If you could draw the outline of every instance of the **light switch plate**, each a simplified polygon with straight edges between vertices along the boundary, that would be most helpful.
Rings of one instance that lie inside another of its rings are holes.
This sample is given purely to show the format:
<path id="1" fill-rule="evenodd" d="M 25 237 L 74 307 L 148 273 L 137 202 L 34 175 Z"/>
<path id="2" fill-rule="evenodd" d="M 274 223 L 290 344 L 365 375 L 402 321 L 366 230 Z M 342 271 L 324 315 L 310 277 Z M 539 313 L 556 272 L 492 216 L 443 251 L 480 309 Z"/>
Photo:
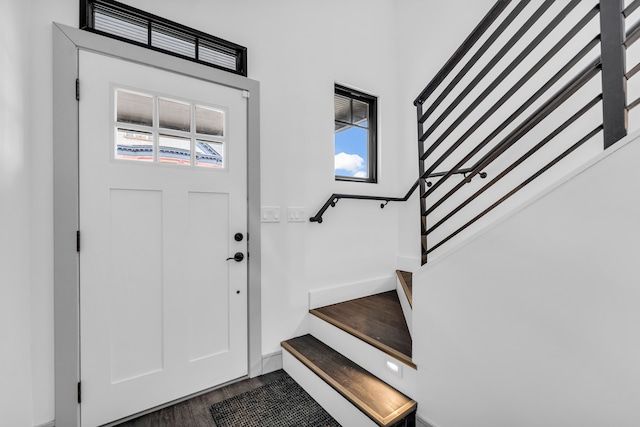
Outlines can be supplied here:
<path id="1" fill-rule="evenodd" d="M 276 222 L 280 222 L 280 211 L 281 211 L 279 206 L 261 206 L 261 222 L 265 223 L 272 222 L 270 223 Z"/>
<path id="2" fill-rule="evenodd" d="M 288 210 L 288 222 L 306 222 L 307 218 L 305 217 L 304 208 L 302 207 L 289 207 Z"/>

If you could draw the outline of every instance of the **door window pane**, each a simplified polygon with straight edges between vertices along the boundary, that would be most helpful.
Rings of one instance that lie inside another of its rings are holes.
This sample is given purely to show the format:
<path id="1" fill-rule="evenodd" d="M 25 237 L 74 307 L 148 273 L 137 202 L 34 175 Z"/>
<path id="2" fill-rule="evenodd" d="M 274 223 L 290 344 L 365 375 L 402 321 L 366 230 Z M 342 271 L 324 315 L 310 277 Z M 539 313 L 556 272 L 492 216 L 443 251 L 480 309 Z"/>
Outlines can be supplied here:
<path id="1" fill-rule="evenodd" d="M 196 106 L 195 110 L 196 118 L 196 133 L 217 136 L 224 136 L 224 120 L 225 122 L 224 112 L 217 110 L 200 106 Z"/>
<path id="2" fill-rule="evenodd" d="M 188 132 L 191 130 L 191 106 L 188 104 L 160 98 L 158 101 L 160 127 L 168 129 L 178 130 Z"/>
<path id="3" fill-rule="evenodd" d="M 150 133 L 128 130 L 129 129 L 118 128 L 116 132 L 116 140 L 114 157 L 117 159 L 133 160 L 137 161 L 152 162 L 154 156 L 153 135 Z"/>
<path id="4" fill-rule="evenodd" d="M 224 168 L 224 154 L 223 149 L 224 147 L 222 143 L 216 142 L 197 140 L 196 143 L 196 149 L 195 158 L 196 166 L 205 167 L 220 168 Z"/>
<path id="5" fill-rule="evenodd" d="M 113 123 L 115 146 L 112 150 L 114 159 L 185 165 L 195 167 L 216 168 L 220 169 L 225 167 L 226 121 L 226 111 L 220 108 L 208 107 L 187 101 L 162 97 L 126 89 L 117 89 L 112 92 L 116 109 L 116 119 Z"/>
<path id="6" fill-rule="evenodd" d="M 146 95 L 120 90 L 116 90 L 116 120 L 121 123 L 127 123 L 146 126 L 153 126 L 153 97 Z"/>
<path id="7" fill-rule="evenodd" d="M 159 144 L 158 161 L 161 163 L 169 163 L 185 165 L 191 165 L 191 139 L 165 135 L 159 135 Z"/>

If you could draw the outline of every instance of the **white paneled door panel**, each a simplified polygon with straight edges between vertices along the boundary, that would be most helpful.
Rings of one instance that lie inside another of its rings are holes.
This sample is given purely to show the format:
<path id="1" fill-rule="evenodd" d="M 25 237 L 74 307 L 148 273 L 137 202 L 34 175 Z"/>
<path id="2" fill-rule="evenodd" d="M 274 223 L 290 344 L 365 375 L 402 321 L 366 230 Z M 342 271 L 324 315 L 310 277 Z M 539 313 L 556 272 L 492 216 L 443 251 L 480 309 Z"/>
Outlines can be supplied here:
<path id="1" fill-rule="evenodd" d="M 247 261 L 226 260 L 239 252 L 246 256 L 247 203 L 246 162 L 246 100 L 239 90 L 97 54 L 80 51 L 80 225 L 82 244 L 80 255 L 80 316 L 82 400 L 81 417 L 83 427 L 102 425 L 243 376 L 247 374 Z M 243 233 L 242 241 L 235 240 L 236 233 Z"/>

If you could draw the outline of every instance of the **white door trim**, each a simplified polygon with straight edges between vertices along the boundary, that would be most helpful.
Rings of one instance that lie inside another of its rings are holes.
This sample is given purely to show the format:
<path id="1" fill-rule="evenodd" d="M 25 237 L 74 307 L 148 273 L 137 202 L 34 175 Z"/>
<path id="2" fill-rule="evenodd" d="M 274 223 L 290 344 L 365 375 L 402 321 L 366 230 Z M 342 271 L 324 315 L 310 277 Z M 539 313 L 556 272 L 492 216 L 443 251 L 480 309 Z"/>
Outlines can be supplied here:
<path id="1" fill-rule="evenodd" d="M 76 249 L 76 234 L 79 222 L 78 195 L 78 102 L 76 98 L 76 80 L 78 76 L 78 50 L 86 50 L 178 73 L 249 92 L 247 133 L 248 137 L 247 163 L 248 175 L 248 325 L 249 377 L 261 375 L 261 300 L 260 205 L 259 82 L 237 75 L 60 24 L 53 23 L 53 126 L 54 158 L 54 267 L 55 411 L 56 425 L 80 427 L 80 406 L 78 402 L 78 383 L 80 376 L 79 332 L 79 258 Z"/>

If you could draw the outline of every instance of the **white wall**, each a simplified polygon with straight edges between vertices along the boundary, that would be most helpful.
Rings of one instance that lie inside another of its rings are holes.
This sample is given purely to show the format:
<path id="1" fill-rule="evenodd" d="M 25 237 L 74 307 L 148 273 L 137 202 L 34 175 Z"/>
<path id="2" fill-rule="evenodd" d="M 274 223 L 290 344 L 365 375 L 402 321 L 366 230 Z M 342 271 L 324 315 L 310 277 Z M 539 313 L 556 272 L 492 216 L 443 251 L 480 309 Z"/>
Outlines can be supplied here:
<path id="1" fill-rule="evenodd" d="M 262 205 L 281 206 L 284 219 L 287 206 L 303 206 L 310 217 L 332 192 L 394 195 L 404 192 L 414 177 L 403 181 L 404 148 L 398 105 L 412 101 L 398 98 L 399 72 L 402 66 L 397 53 L 396 4 L 385 0 L 317 1 L 273 0 L 210 1 L 124 0 L 128 4 L 243 45 L 249 48 L 249 77 L 261 81 Z M 2 210 L 2 296 L 3 336 L 7 333 L 10 352 L 2 357 L 3 370 L 10 367 L 11 375 L 3 376 L 3 389 L 11 390 L 11 410 L 21 417 L 14 425 L 47 423 L 54 418 L 53 333 L 53 305 L 52 74 L 51 21 L 78 26 L 78 0 L 2 0 L 3 86 L 2 95 L 3 132 L 1 166 L 2 198 L 12 210 Z M 397 227 L 399 206 L 390 205 L 381 210 L 375 202 L 344 201 L 326 213 L 324 224 L 294 223 L 264 224 L 262 237 L 263 355 L 279 351 L 279 341 L 307 332 L 308 291 L 393 275 L 398 251 Z M 333 82 L 351 85 L 379 96 L 380 116 L 380 169 L 378 185 L 334 182 L 333 175 Z"/>
<path id="2" fill-rule="evenodd" d="M 29 126 L 32 119 L 28 109 L 29 83 L 27 75 L 29 38 L 28 29 L 21 24 L 25 22 L 29 10 L 28 3 L 1 1 L 0 6 L 0 104 L 0 326 L 0 403 L 0 419 L 3 425 L 21 427 L 32 426 L 31 323 L 31 292 L 30 285 L 31 271 L 38 261 L 30 257 L 30 176 L 33 148 L 30 144 Z"/>
<path id="3" fill-rule="evenodd" d="M 249 47 L 249 77 L 261 81 L 262 205 L 281 207 L 284 219 L 287 206 L 303 206 L 310 217 L 333 192 L 402 196 L 415 179 L 417 170 L 414 98 L 489 9 L 495 0 L 461 2 L 362 0 L 287 0 L 259 1 L 191 0 L 180 2 L 165 0 L 124 0 L 128 4 Z M 53 368 L 53 317 L 52 118 L 51 21 L 78 26 L 78 0 L 2 0 L 2 85 L 3 138 L 0 174 L 3 200 L 10 200 L 11 211 L 2 210 L 0 247 L 3 255 L 2 304 L 8 304 L 2 334 L 9 334 L 15 349 L 2 358 L 3 366 L 14 366 L 2 387 L 12 391 L 15 413 L 36 426 L 54 419 Z M 416 195 L 408 205 L 391 204 L 381 210 L 376 202 L 343 201 L 325 214 L 324 224 L 290 223 L 264 224 L 262 237 L 263 355 L 278 351 L 280 340 L 307 332 L 307 292 L 392 275 L 398 255 L 417 259 L 420 254 Z M 380 169 L 378 185 L 335 182 L 333 178 L 333 82 L 350 85 L 380 96 Z M 13 114 L 10 126 L 4 125 L 7 114 Z M 24 411 L 31 400 L 33 409 Z M 8 150 L 18 156 L 4 156 Z M 15 330 L 4 328 L 11 323 Z"/>
<path id="4" fill-rule="evenodd" d="M 566 426 L 594 427 L 606 425 L 621 427 L 637 426 L 640 413 L 640 294 L 639 249 L 640 183 L 635 168 L 640 152 L 640 139 L 636 138 L 566 182 L 467 243 L 423 267 L 414 277 L 414 324 L 421 325 L 421 332 L 414 334 L 414 359 L 419 368 L 419 414 L 437 427 Z"/>

